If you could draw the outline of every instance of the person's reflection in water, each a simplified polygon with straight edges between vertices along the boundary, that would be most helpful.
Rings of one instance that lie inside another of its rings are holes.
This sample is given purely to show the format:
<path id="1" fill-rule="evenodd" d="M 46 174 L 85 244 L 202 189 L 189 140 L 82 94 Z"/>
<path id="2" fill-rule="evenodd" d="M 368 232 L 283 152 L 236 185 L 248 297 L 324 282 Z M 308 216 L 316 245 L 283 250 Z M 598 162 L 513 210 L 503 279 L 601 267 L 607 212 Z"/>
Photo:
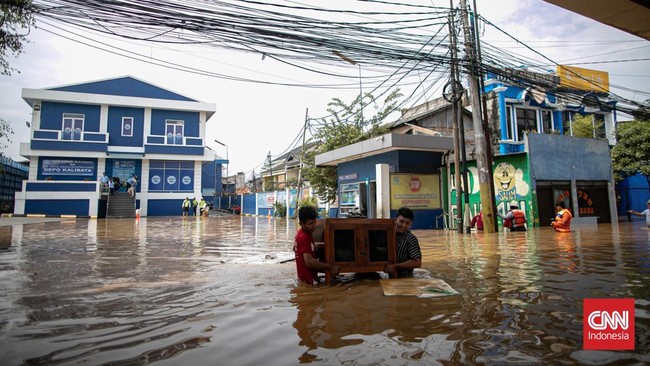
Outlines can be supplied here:
<path id="1" fill-rule="evenodd" d="M 343 354 L 353 349 L 364 362 L 357 360 L 361 364 L 382 364 L 381 359 L 385 360 L 395 356 L 406 357 L 420 352 L 427 357 L 433 356 L 425 343 L 424 339 L 439 338 L 442 343 L 454 345 L 455 341 L 448 341 L 447 337 L 454 332 L 453 324 L 459 320 L 457 310 L 459 298 L 455 296 L 435 299 L 423 299 L 412 296 L 384 296 L 380 283 L 375 280 L 363 279 L 328 287 L 298 286 L 292 290 L 292 296 L 289 300 L 297 309 L 296 321 L 292 324 L 300 338 L 300 345 L 308 348 L 299 358 L 299 362 L 330 361 L 325 359 L 335 354 L 342 357 L 350 357 Z"/>

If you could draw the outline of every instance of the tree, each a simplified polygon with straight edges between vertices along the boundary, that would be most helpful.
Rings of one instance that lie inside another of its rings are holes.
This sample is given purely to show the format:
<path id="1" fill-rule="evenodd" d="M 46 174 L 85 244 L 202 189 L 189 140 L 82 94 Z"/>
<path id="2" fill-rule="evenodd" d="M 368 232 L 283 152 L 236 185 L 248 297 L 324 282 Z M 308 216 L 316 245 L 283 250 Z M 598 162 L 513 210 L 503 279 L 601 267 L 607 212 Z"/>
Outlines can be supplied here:
<path id="1" fill-rule="evenodd" d="M 319 120 L 320 126 L 313 137 L 321 143 L 318 148 L 305 154 L 306 175 L 312 187 L 321 200 L 332 202 L 336 199 L 338 178 L 336 167 L 315 167 L 315 156 L 326 152 L 386 133 L 388 128 L 381 125 L 384 120 L 398 108 L 398 99 L 402 96 L 399 89 L 395 89 L 385 98 L 381 107 L 377 102 L 376 98 L 367 92 L 363 97 L 359 96 L 347 106 L 340 98 L 334 98 L 328 105 L 327 111 L 332 116 Z M 370 106 L 374 112 L 372 115 L 362 115 L 361 109 L 362 105 L 364 111 L 368 111 Z"/>
<path id="2" fill-rule="evenodd" d="M 632 112 L 632 114 L 635 118 L 637 120 L 650 120 L 650 99 L 647 99 L 636 111 Z"/>
<path id="3" fill-rule="evenodd" d="M 2 12 L 2 18 L 0 18 L 0 74 L 5 75 L 10 75 L 15 69 L 9 66 L 8 56 L 12 55 L 16 57 L 22 53 L 24 43 L 28 42 L 27 37 L 30 27 L 34 25 L 34 8 L 31 0 L 8 0 L 2 2 L 0 5 Z"/>
<path id="4" fill-rule="evenodd" d="M 599 120 L 594 121 L 593 115 L 581 115 L 575 114 L 572 123 L 571 121 L 573 136 L 578 137 L 592 138 L 596 137 L 600 135 L 599 131 L 604 131 L 604 122 Z"/>
<path id="5" fill-rule="evenodd" d="M 635 175 L 638 173 L 644 175 L 650 185 L 650 121 L 644 121 L 636 120 L 634 121 L 617 123 L 617 143 L 612 150 L 612 154 L 613 168 L 616 180 L 620 180 L 625 177 Z"/>
<path id="6" fill-rule="evenodd" d="M 4 156 L 3 150 L 7 148 L 9 143 L 11 142 L 9 135 L 13 134 L 13 130 L 9 122 L 1 118 L 0 119 L 0 157 Z"/>

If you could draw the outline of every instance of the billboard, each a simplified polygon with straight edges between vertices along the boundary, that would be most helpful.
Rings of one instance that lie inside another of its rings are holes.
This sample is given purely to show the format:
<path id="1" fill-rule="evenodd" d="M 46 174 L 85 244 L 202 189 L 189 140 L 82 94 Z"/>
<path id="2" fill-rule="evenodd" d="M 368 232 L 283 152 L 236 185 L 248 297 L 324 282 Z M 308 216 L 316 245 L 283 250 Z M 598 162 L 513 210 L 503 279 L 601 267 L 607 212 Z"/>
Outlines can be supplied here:
<path id="1" fill-rule="evenodd" d="M 560 86 L 573 89 L 585 90 L 599 92 L 609 92 L 609 81 L 607 72 L 570 66 L 558 65 L 557 70 L 558 75 L 560 78 Z"/>
<path id="2" fill-rule="evenodd" d="M 420 209 L 435 209 L 441 207 L 439 180 L 438 174 L 390 174 L 390 204 L 393 211 L 405 206 L 415 210 Z"/>

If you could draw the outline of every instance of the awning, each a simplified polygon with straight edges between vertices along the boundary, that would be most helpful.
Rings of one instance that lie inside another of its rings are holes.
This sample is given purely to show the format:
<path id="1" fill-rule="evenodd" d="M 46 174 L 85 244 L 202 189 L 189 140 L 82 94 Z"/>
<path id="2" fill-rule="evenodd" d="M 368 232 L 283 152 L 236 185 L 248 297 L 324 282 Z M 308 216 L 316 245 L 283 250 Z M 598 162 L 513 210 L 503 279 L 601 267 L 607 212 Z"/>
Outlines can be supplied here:
<path id="1" fill-rule="evenodd" d="M 398 150 L 406 150 L 444 153 L 453 149 L 453 138 L 449 137 L 399 134 L 392 134 L 392 133 L 373 138 L 327 152 L 316 156 L 315 161 L 316 166 L 336 166 L 341 163 L 357 160 L 370 156 L 376 155 Z"/>

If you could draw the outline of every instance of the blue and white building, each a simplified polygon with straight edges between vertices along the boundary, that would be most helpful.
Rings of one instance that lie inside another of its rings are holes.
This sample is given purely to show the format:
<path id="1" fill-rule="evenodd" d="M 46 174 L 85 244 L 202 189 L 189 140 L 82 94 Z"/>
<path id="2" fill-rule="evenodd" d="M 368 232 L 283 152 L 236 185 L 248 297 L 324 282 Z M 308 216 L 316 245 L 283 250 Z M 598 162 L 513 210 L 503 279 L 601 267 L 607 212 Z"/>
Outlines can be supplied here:
<path id="1" fill-rule="evenodd" d="M 142 216 L 178 215 L 184 197 L 219 196 L 222 160 L 206 148 L 206 124 L 216 111 L 216 104 L 198 101 L 132 77 L 121 77 L 113 79 L 42 89 L 23 89 L 22 97 L 33 109 L 30 141 L 20 145 L 20 154 L 30 160 L 29 178 L 23 182 L 23 190 L 16 194 L 15 214 L 73 215 L 81 216 L 105 217 L 107 194 L 102 190 L 99 180 L 104 172 L 110 177 L 118 177 L 123 181 L 135 174 L 139 180 L 135 204 Z"/>

